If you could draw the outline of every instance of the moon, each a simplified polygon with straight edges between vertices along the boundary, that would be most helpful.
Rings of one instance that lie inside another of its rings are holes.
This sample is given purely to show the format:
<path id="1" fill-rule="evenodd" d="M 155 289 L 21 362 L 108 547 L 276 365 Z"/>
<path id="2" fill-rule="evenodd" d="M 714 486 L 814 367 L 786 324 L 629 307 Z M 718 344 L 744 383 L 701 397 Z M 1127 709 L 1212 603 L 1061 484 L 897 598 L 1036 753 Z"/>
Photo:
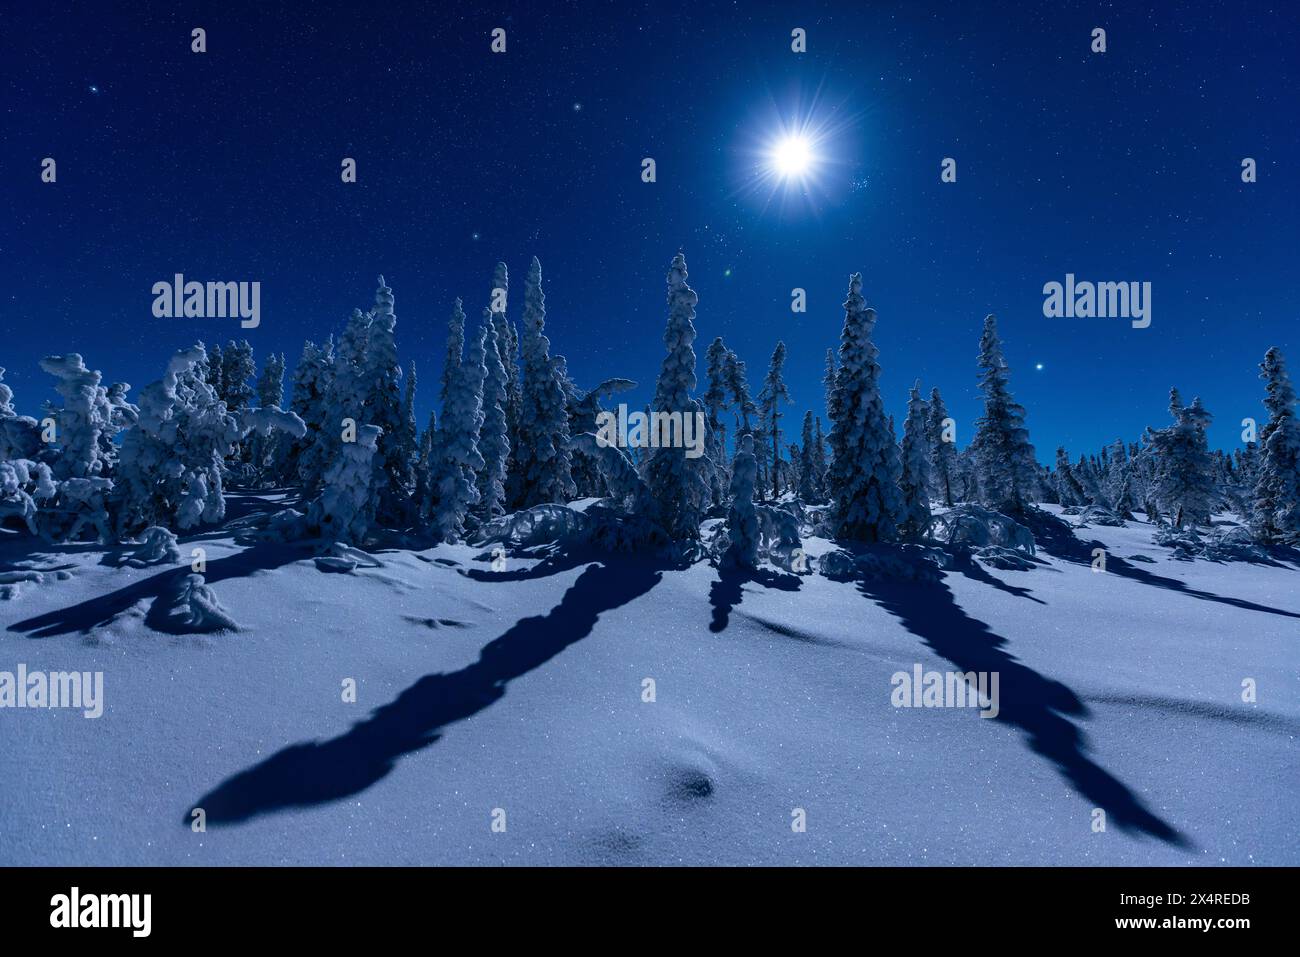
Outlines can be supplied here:
<path id="1" fill-rule="evenodd" d="M 798 178 L 809 172 L 815 160 L 811 145 L 806 137 L 797 134 L 786 136 L 776 142 L 771 151 L 771 160 L 774 170 L 783 178 Z"/>

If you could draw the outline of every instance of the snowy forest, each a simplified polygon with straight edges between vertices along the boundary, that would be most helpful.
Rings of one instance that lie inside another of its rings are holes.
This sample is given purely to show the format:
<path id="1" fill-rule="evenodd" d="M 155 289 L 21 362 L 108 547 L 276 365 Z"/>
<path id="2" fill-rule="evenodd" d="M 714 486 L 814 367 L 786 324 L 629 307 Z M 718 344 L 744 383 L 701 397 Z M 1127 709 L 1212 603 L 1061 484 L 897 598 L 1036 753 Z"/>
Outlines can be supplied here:
<path id="1" fill-rule="evenodd" d="M 849 276 L 839 346 L 826 349 L 824 407 L 800 410 L 792 404 L 781 341 L 759 377 L 718 337 L 697 355 L 697 299 L 680 252 L 669 264 L 661 368 L 650 407 L 628 414 L 624 377 L 581 386 L 548 336 L 541 264 L 531 260 L 516 311 L 504 263 L 496 266 L 477 322 L 458 299 L 451 305 L 435 415 L 419 424 L 416 363 L 400 352 L 396 298 L 381 276 L 370 309 L 354 309 L 337 335 L 305 344 L 292 373 L 283 354 L 258 358 L 247 340 L 181 349 L 137 396 L 70 354 L 40 360 L 62 401 L 23 416 L 11 388 L 0 383 L 0 605 L 19 678 L 0 671 L 0 706 L 54 707 L 54 690 L 31 691 L 32 674 L 99 674 L 104 690 L 85 721 L 16 720 L 15 780 L 57 802 L 23 800 L 0 856 L 11 861 L 276 863 L 968 862 L 985 859 L 961 837 L 970 818 L 1007 862 L 1170 863 L 1222 859 L 1289 860 L 1294 848 L 1272 839 L 1290 820 L 1276 793 L 1296 725 L 1278 696 L 1300 610 L 1288 610 L 1300 545 L 1300 436 L 1294 390 L 1278 348 L 1262 356 L 1259 433 L 1231 452 L 1208 448 L 1209 410 L 1171 390 L 1168 422 L 1098 450 L 1058 450 L 1049 468 L 1035 452 L 993 315 L 971 330 L 973 369 L 985 405 L 964 446 L 939 389 L 916 383 L 894 413 L 880 391 L 881 359 L 860 274 Z M 949 663 L 997 721 L 966 721 L 958 709 L 902 720 L 899 707 L 952 705 L 919 690 L 925 663 Z M 1191 739 L 1227 777 L 1208 790 L 1168 757 Z M 1101 814 L 1125 839 L 1091 846 Z M 916 672 L 915 702 L 891 687 Z M 413 833 L 391 825 L 427 807 Z M 400 760 L 437 744 L 429 760 Z"/>
<path id="2" fill-rule="evenodd" d="M 531 260 L 517 317 L 508 309 L 508 268 L 499 262 L 479 321 L 471 322 L 460 299 L 451 306 L 436 416 L 416 422 L 417 364 L 400 356 L 395 296 L 381 275 L 370 309 L 354 309 L 337 336 L 305 344 L 290 377 L 284 354 L 257 360 L 248 341 L 183 349 L 168 360 L 162 377 L 132 398 L 128 384 L 105 382 L 78 354 L 46 357 L 40 364 L 62 399 L 37 417 L 20 415 L 0 373 L 0 509 L 6 533 L 39 542 L 134 543 L 136 562 L 178 562 L 177 536 L 222 523 L 230 490 L 289 490 L 286 507 L 266 517 L 261 533 L 277 541 L 318 541 L 322 559 L 344 569 L 355 566 L 355 549 L 469 542 L 655 552 L 670 560 L 750 573 L 767 563 L 784 572 L 854 576 L 874 545 L 943 565 L 942 550 L 964 549 L 978 561 L 1000 568 L 1031 568 L 1037 540 L 1063 521 L 1037 507 L 1050 502 L 1078 525 L 1122 526 L 1139 516 L 1176 558 L 1264 560 L 1271 552 L 1300 544 L 1300 436 L 1295 392 L 1279 349 L 1270 349 L 1260 363 L 1264 417 L 1256 438 L 1231 451 L 1207 447 L 1210 410 L 1170 389 L 1169 422 L 1097 450 L 1057 450 L 1052 467 L 1038 462 L 1024 409 L 1016 402 L 994 315 L 984 318 L 976 365 L 985 411 L 960 449 L 939 388 L 912 387 L 898 429 L 879 387 L 880 357 L 872 338 L 877 316 L 864 300 L 861 275 L 850 276 L 839 345 L 826 350 L 824 408 L 795 409 L 783 379 L 784 343 L 776 342 L 768 368 L 752 386 L 746 366 L 719 336 L 697 358 L 697 300 L 680 253 L 669 266 L 663 363 L 645 423 L 622 448 L 599 428 L 607 403 L 636 384 L 616 377 L 584 389 L 548 339 L 541 265 Z M 196 623 L 210 620 L 214 599 L 197 572 L 183 581 Z M 704 423 L 703 455 L 684 455 L 680 427 L 685 416 Z M 821 536 L 838 546 L 814 561 L 801 546 L 804 537 Z M 9 571 L 2 586 L 8 599 L 40 573 Z"/>

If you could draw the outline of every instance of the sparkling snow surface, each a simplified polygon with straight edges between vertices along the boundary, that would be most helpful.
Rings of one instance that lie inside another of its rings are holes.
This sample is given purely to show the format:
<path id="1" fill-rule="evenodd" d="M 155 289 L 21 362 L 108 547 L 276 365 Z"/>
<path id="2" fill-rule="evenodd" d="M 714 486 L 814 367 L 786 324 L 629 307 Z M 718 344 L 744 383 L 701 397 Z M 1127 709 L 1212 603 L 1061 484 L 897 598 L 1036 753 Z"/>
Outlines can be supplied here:
<path id="1" fill-rule="evenodd" d="M 952 569 L 938 585 L 837 582 L 815 575 L 725 584 L 708 564 L 670 571 L 630 557 L 547 566 L 514 557 L 496 574 L 486 549 L 465 546 L 375 553 L 382 566 L 326 572 L 306 547 L 238 544 L 226 531 L 181 538 L 182 556 L 198 544 L 208 550 L 207 584 L 240 632 L 190 635 L 166 598 L 181 569 L 112 567 L 124 550 L 41 547 L 33 557 L 29 539 L 0 541 L 0 569 L 27 562 L 48 572 L 0 604 L 0 671 L 103 671 L 106 707 L 97 721 L 76 711 L 0 709 L 0 864 L 1300 864 L 1300 571 L 1293 567 L 1173 561 L 1142 523 L 1078 530 L 1075 545 L 1055 544 L 1034 570 Z M 1000 671 L 1002 715 L 989 721 L 972 709 L 894 709 L 890 676 L 918 664 L 933 671 Z M 1108 572 L 1094 574 L 1088 563 L 1094 538 L 1108 549 Z M 206 810 L 207 833 L 191 831 L 191 808 Z M 1258 703 L 1241 701 L 1244 678 L 1257 683 Z M 341 700 L 346 678 L 356 679 L 358 703 Z M 794 809 L 806 811 L 806 833 L 791 829 Z M 643 679 L 655 679 L 655 702 L 643 702 Z M 1106 811 L 1105 833 L 1094 833 L 1094 808 Z M 493 833 L 494 808 L 504 810 L 505 833 Z"/>

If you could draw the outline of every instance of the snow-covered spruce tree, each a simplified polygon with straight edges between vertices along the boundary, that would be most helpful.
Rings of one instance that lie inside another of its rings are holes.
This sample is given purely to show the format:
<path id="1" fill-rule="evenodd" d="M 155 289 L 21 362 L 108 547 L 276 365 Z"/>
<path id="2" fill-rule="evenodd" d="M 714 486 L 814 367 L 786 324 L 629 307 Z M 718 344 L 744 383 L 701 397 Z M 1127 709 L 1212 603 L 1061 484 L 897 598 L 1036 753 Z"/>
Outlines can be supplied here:
<path id="1" fill-rule="evenodd" d="M 726 456 L 726 427 L 722 420 L 722 415 L 728 407 L 727 361 L 729 352 L 721 337 L 716 337 L 706 351 L 706 375 L 708 386 L 702 398 L 706 413 L 706 420 L 709 436 L 708 446 L 710 457 L 714 464 L 713 480 L 711 484 L 711 494 L 713 505 L 722 504 L 728 478 L 725 466 Z"/>
<path id="2" fill-rule="evenodd" d="M 375 304 L 367 331 L 366 350 L 361 372 L 362 394 L 364 398 L 364 421 L 381 429 L 377 453 L 383 477 L 375 519 L 381 524 L 401 526 L 410 520 L 410 489 L 406 483 L 411 477 L 404 458 L 402 400 L 401 387 L 402 371 L 398 358 L 395 341 L 396 320 L 393 293 L 380 275 L 375 296 Z"/>
<path id="3" fill-rule="evenodd" d="M 666 352 L 656 384 L 653 411 L 664 416 L 680 415 L 684 428 L 688 416 L 694 423 L 704 419 L 703 407 L 690 396 L 697 385 L 693 344 L 696 334 L 693 322 L 698 296 L 687 283 L 688 274 L 684 256 L 680 251 L 672 261 L 667 278 L 668 317 L 663 338 Z M 699 528 L 709 504 L 711 463 L 706 451 L 694 459 L 687 457 L 685 448 L 664 447 L 661 437 L 661 447 L 651 449 L 647 472 L 647 482 L 659 512 L 659 523 L 674 541 L 693 540 L 699 537 Z"/>
<path id="4" fill-rule="evenodd" d="M 803 419 L 801 439 L 802 445 L 799 463 L 799 499 L 805 503 L 817 502 L 820 498 L 819 477 L 815 459 L 816 449 L 815 444 L 819 439 L 814 430 L 814 422 L 812 410 L 807 410 Z"/>
<path id="5" fill-rule="evenodd" d="M 779 420 L 784 416 L 780 411 L 781 400 L 788 404 L 793 402 L 783 378 L 783 368 L 786 356 L 786 348 L 782 340 L 778 342 L 771 357 L 769 368 L 759 399 L 765 436 L 770 444 L 771 454 L 771 486 L 773 499 L 779 498 L 780 448 L 781 433 Z"/>
<path id="6" fill-rule="evenodd" d="M 1125 443 L 1118 438 L 1109 448 L 1104 467 L 1103 489 L 1108 500 L 1114 503 L 1118 499 L 1119 492 L 1127 477 L 1128 469 L 1128 456 Z"/>
<path id="7" fill-rule="evenodd" d="M 400 477 L 400 484 L 409 494 L 413 494 L 416 482 L 415 471 L 419 453 L 419 434 L 415 408 L 415 399 L 418 382 L 416 363 L 412 360 L 408 366 L 404 396 L 401 414 L 401 427 L 400 440 L 402 471 Z"/>
<path id="8" fill-rule="evenodd" d="M 757 477 L 757 466 L 753 451 L 753 437 L 749 434 L 743 434 L 737 444 L 737 451 L 733 461 L 729 492 L 731 498 L 727 521 L 728 547 L 722 558 L 722 565 L 752 571 L 758 566 L 760 538 L 759 520 L 754 502 L 755 485 Z"/>
<path id="9" fill-rule="evenodd" d="M 927 432 L 930 445 L 929 454 L 931 489 L 944 505 L 950 507 L 954 504 L 954 487 L 957 467 L 955 443 L 947 437 L 951 434 L 948 428 L 949 415 L 939 390 L 936 386 L 931 392 L 928 404 Z"/>
<path id="10" fill-rule="evenodd" d="M 109 409 L 110 428 L 100 434 L 100 460 L 109 472 L 114 471 L 117 466 L 120 448 L 115 438 L 120 433 L 133 426 L 138 416 L 138 408 L 126 398 L 131 388 L 129 383 L 111 383 L 106 390 L 106 399 Z"/>
<path id="11" fill-rule="evenodd" d="M 1102 484 L 1100 467 L 1095 458 L 1081 456 L 1079 462 L 1074 471 L 1075 476 L 1083 490 L 1088 504 L 1095 505 L 1110 509 L 1111 503 L 1103 488 Z"/>
<path id="12" fill-rule="evenodd" d="M 415 470 L 416 491 L 413 497 L 418 517 L 422 522 L 427 521 L 434 501 L 432 474 L 437 437 L 437 423 L 435 411 L 431 410 L 426 428 L 420 437 L 418 454 Z"/>
<path id="13" fill-rule="evenodd" d="M 1133 512 L 1138 506 L 1138 498 L 1130 472 L 1127 468 L 1123 473 L 1118 485 L 1112 494 L 1112 500 L 1115 513 L 1121 518 L 1130 521 L 1134 519 Z"/>
<path id="14" fill-rule="evenodd" d="M 825 486 L 827 469 L 828 465 L 826 455 L 825 441 L 821 417 L 816 415 L 814 422 L 812 461 L 815 485 L 818 495 L 817 501 L 823 501 L 825 497 Z"/>
<path id="15" fill-rule="evenodd" d="M 1244 487 L 1250 491 L 1253 498 L 1253 491 L 1258 479 L 1260 463 L 1260 456 L 1258 442 L 1246 442 L 1243 447 L 1234 451 L 1234 459 L 1239 480 Z"/>
<path id="16" fill-rule="evenodd" d="M 1188 407 L 1182 404 L 1175 390 L 1171 390 L 1171 410 L 1175 424 L 1151 434 L 1152 451 L 1156 459 L 1153 496 L 1159 509 L 1177 529 L 1208 523 L 1213 508 L 1217 503 L 1217 494 L 1213 479 L 1213 463 L 1208 448 L 1206 432 L 1212 416 L 1201 406 L 1199 396 Z"/>
<path id="17" fill-rule="evenodd" d="M 837 366 L 834 348 L 827 348 L 826 353 L 825 371 L 823 381 L 829 421 L 833 423 L 834 417 L 830 413 L 832 398 L 835 389 L 837 374 Z"/>
<path id="18" fill-rule="evenodd" d="M 47 413 L 56 423 L 55 433 L 60 447 L 59 455 L 53 465 L 53 473 L 60 479 L 94 477 L 106 472 L 106 464 L 102 459 L 104 433 L 112 434 L 114 430 L 107 390 L 100 385 L 101 373 L 86 368 L 81 354 L 43 357 L 39 363 L 41 369 L 57 379 L 55 389 L 63 399 L 63 407 L 47 406 Z"/>
<path id="19" fill-rule="evenodd" d="M 1296 394 L 1279 348 L 1269 348 L 1261 367 L 1261 377 L 1267 382 L 1265 403 L 1270 418 L 1259 434 L 1260 452 L 1256 469 L 1251 524 L 1254 535 L 1262 542 L 1300 543 L 1300 425 L 1296 417 Z"/>
<path id="20" fill-rule="evenodd" d="M 980 343 L 980 387 L 984 397 L 985 413 L 976 423 L 976 432 L 972 443 L 977 471 L 979 501 L 996 510 L 1014 515 L 1023 513 L 1033 501 L 1037 483 L 1037 466 L 1024 422 L 1025 409 L 1013 400 L 1009 387 L 1009 369 L 1004 357 L 994 315 L 987 315 Z"/>
<path id="21" fill-rule="evenodd" d="M 57 490 L 48 464 L 33 461 L 41 448 L 41 429 L 32 417 L 18 415 L 13 406 L 13 391 L 3 380 L 5 370 L 0 366 L 0 524 L 10 518 L 18 518 L 33 536 L 40 534 L 36 522 L 38 503 L 54 498 Z"/>
<path id="22" fill-rule="evenodd" d="M 321 435 L 326 429 L 326 406 L 333 366 L 333 341 L 331 337 L 322 348 L 307 340 L 294 373 L 290 407 L 306 424 L 306 434 L 301 439 L 281 435 L 274 457 L 273 472 L 278 480 L 290 485 L 301 484 L 306 498 L 314 495 L 321 485 L 326 465 Z"/>
<path id="23" fill-rule="evenodd" d="M 490 520 L 505 513 L 505 483 L 510 452 L 509 431 L 506 409 L 508 398 L 506 371 L 500 356 L 499 328 L 490 312 L 480 333 L 484 358 L 484 372 L 482 402 L 482 423 L 479 433 L 478 449 L 484 463 L 480 475 L 479 487 L 481 512 L 486 519 Z"/>
<path id="24" fill-rule="evenodd" d="M 328 375 L 329 386 L 325 397 L 323 426 L 318 435 L 309 456 L 313 463 L 319 465 L 319 482 L 323 484 L 325 472 L 341 452 L 345 430 L 355 439 L 354 427 L 366 422 L 365 395 L 362 374 L 367 352 L 371 315 L 354 308 L 333 352 L 333 360 Z M 347 425 L 350 419 L 352 428 Z"/>
<path id="25" fill-rule="evenodd" d="M 375 481 L 378 476 L 377 454 L 380 428 L 366 423 L 357 428 L 354 442 L 340 442 L 339 452 L 326 469 L 323 491 L 308 510 L 308 523 L 326 540 L 361 545 L 373 523 L 378 497 Z"/>
<path id="26" fill-rule="evenodd" d="M 46 496 L 45 533 L 60 540 L 76 540 L 85 525 L 93 526 L 102 542 L 112 538 L 106 500 L 114 484 L 108 477 L 113 462 L 106 456 L 106 450 L 115 450 L 113 439 L 121 423 L 101 381 L 100 373 L 86 368 L 80 354 L 62 355 L 40 359 L 41 368 L 58 379 L 55 390 L 65 399 L 62 407 L 46 406 L 47 416 L 54 420 L 59 452 L 53 463 L 53 476 L 58 479 L 58 496 Z"/>
<path id="27" fill-rule="evenodd" d="M 444 542 L 457 542 L 464 536 L 466 516 L 479 499 L 479 494 L 474 482 L 476 472 L 483 468 L 484 462 L 477 448 L 484 364 L 480 338 L 476 339 L 467 361 L 462 358 L 465 319 L 462 302 L 458 297 L 455 301 L 449 325 L 448 348 L 443 379 L 443 403 L 441 425 L 435 445 L 432 478 L 436 502 L 432 511 L 432 522 L 435 534 Z"/>
<path id="28" fill-rule="evenodd" d="M 223 378 L 223 371 L 224 365 L 222 352 L 219 344 L 213 343 L 209 348 L 200 340 L 199 345 L 205 347 L 206 357 L 202 372 L 205 380 L 217 395 L 224 399 L 225 394 Z"/>
<path id="29" fill-rule="evenodd" d="M 497 352 L 505 373 L 505 385 L 506 397 L 502 404 L 506 419 L 507 435 L 511 448 L 507 461 L 507 495 L 509 495 L 510 473 L 516 470 L 514 458 L 521 401 L 521 385 L 518 358 L 518 338 L 514 323 L 507 318 L 509 280 L 507 267 L 504 262 L 498 262 L 494 269 L 488 308 L 497 339 Z"/>
<path id="30" fill-rule="evenodd" d="M 223 465 L 241 436 L 241 426 L 204 377 L 205 350 L 198 345 L 177 352 L 171 359 L 163 378 L 142 390 L 137 421 L 124 437 L 113 497 L 119 537 L 125 537 L 142 528 L 157 525 L 184 531 L 203 523 L 219 522 L 224 516 Z"/>
<path id="31" fill-rule="evenodd" d="M 908 415 L 905 421 L 901 448 L 902 468 L 899 482 L 903 501 L 902 517 L 898 527 L 904 540 L 915 542 L 923 540 L 929 533 L 931 514 L 929 494 L 930 482 L 929 466 L 930 450 L 928 435 L 929 406 L 920 395 L 920 384 L 918 380 L 909 394 Z"/>
<path id="32" fill-rule="evenodd" d="M 877 316 L 861 296 L 861 275 L 856 273 L 850 277 L 834 392 L 831 404 L 833 422 L 830 438 L 832 459 L 828 471 L 826 492 L 831 502 L 831 517 L 837 538 L 874 542 L 896 540 L 902 504 L 898 483 L 901 473 L 899 450 L 892 438 L 879 390 L 880 367 L 877 362 L 878 351 L 870 337 Z"/>
<path id="33" fill-rule="evenodd" d="M 790 442 L 787 447 L 787 458 L 782 464 L 781 484 L 783 489 L 787 489 L 796 495 L 802 483 L 802 472 L 801 463 L 803 459 L 803 452 L 799 442 Z"/>
<path id="34" fill-rule="evenodd" d="M 249 407 L 255 395 L 255 389 L 250 383 L 256 373 L 256 365 L 251 344 L 246 340 L 235 341 L 230 340 L 220 358 L 221 371 L 220 375 L 221 389 L 217 396 L 225 402 L 229 411 L 237 412 Z"/>
<path id="35" fill-rule="evenodd" d="M 262 371 L 258 378 L 256 391 L 259 407 L 269 407 L 284 408 L 284 390 L 283 383 L 286 364 L 283 353 L 278 354 L 272 353 L 267 358 Z"/>
<path id="36" fill-rule="evenodd" d="M 1066 451 L 1064 447 L 1058 447 L 1056 454 L 1055 467 L 1053 475 L 1054 486 L 1060 505 L 1064 507 L 1075 507 L 1085 504 L 1085 492 L 1075 476 Z"/>
<path id="37" fill-rule="evenodd" d="M 285 367 L 285 357 L 281 354 L 270 353 L 257 380 L 256 393 L 259 407 L 281 409 L 284 405 L 284 392 L 283 383 Z M 250 460 L 260 478 L 268 475 L 271 463 L 276 453 L 276 449 L 282 437 L 275 431 L 265 435 L 255 433 L 250 442 Z"/>
<path id="38" fill-rule="evenodd" d="M 515 507 L 525 508 L 544 503 L 565 503 L 577 493 L 570 472 L 571 454 L 564 386 L 550 355 L 550 341 L 545 335 L 545 300 L 539 259 L 533 257 L 525 283 L 522 341 L 522 381 L 516 457 L 518 467 L 508 491 Z"/>
<path id="39" fill-rule="evenodd" d="M 758 409 L 751 397 L 746 372 L 746 363 L 740 359 L 734 351 L 728 350 L 724 365 L 724 376 L 730 398 L 730 407 L 733 411 L 735 440 L 734 447 L 738 451 L 740 436 L 745 435 L 756 436 L 755 422 L 758 416 Z"/>

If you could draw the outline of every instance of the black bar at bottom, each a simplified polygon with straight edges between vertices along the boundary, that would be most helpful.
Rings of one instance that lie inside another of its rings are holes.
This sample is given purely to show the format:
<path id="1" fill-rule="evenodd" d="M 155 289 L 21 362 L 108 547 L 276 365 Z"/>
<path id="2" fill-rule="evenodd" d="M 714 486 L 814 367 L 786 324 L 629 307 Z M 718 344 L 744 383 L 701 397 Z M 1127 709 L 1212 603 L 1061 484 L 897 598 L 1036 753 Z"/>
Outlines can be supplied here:
<path id="1" fill-rule="evenodd" d="M 775 921 L 816 921 L 818 931 L 843 925 L 860 938 L 878 930 L 943 934 L 963 928 L 981 933 L 1046 932 L 1071 940 L 1100 937 L 1187 941 L 1192 936 L 1228 945 L 1258 931 L 1278 933 L 1294 922 L 1294 907 L 1288 909 L 1295 869 L 1032 868 L 908 869 L 587 869 L 238 868 L 220 869 L 104 868 L 11 868 L 0 871 L 0 926 L 7 944 L 38 938 L 42 943 L 107 941 L 215 944 L 280 941 L 336 947 L 343 942 L 435 933 L 449 946 L 462 932 L 525 932 L 537 940 L 602 935 L 621 924 L 632 937 L 703 924 L 709 935 L 761 933 Z"/>

